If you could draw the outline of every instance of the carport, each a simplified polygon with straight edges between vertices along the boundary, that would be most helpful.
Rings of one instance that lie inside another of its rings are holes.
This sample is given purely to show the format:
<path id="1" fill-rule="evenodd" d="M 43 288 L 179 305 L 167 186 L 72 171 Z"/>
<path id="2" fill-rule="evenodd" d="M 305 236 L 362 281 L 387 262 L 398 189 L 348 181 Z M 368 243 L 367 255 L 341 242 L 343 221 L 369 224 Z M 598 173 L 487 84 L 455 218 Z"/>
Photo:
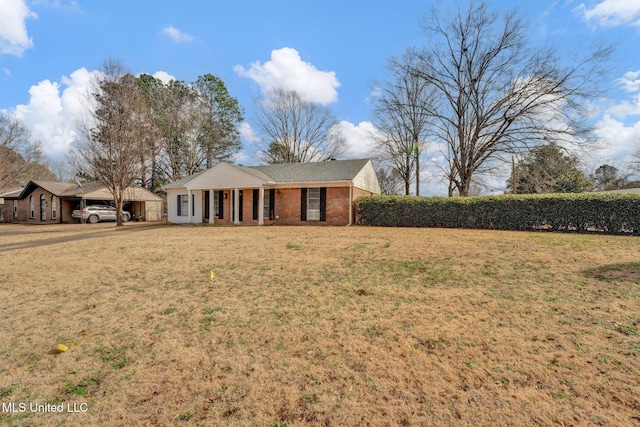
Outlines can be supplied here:
<path id="1" fill-rule="evenodd" d="M 135 186 L 130 186 L 125 191 L 123 202 L 124 202 L 124 210 L 129 211 L 133 219 L 147 221 L 158 221 L 162 219 L 163 207 L 163 199 L 147 190 L 143 188 Z M 67 201 L 71 211 L 77 206 L 84 207 L 93 204 L 101 204 L 113 205 L 113 197 L 111 193 L 105 186 L 98 182 L 93 181 L 79 184 L 74 188 L 65 192 L 62 196 L 63 198 L 63 204 Z"/>

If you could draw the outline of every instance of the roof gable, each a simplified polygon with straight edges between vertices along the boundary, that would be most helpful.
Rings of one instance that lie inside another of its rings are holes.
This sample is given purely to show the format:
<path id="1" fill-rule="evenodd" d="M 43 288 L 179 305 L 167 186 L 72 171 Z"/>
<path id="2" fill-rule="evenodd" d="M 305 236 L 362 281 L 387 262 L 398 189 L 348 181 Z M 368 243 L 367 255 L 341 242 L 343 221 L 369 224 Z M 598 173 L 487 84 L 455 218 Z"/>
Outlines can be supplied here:
<path id="1" fill-rule="evenodd" d="M 29 181 L 25 187 L 22 190 L 18 198 L 22 199 L 33 192 L 39 187 L 57 196 L 61 196 L 64 192 L 76 185 L 77 184 L 71 183 L 58 182 L 42 181 Z"/>
<path id="2" fill-rule="evenodd" d="M 222 162 L 199 174 L 186 182 L 180 186 L 189 189 L 216 189 L 258 186 L 270 182 L 269 177 L 257 171 L 251 171 L 244 167 Z"/>

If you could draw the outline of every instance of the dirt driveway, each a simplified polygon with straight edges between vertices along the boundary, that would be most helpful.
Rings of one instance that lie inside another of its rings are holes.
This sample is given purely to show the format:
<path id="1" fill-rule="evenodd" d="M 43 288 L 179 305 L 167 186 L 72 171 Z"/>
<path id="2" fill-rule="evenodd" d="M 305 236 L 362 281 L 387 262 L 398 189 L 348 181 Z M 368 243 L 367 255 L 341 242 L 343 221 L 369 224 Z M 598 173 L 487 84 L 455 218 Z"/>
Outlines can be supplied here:
<path id="1" fill-rule="evenodd" d="M 108 223 L 89 224 L 32 225 L 12 224 L 0 224 L 0 252 L 64 243 L 123 234 L 146 230 L 150 228 L 166 225 L 162 222 L 153 222 L 127 223 L 122 227 L 116 227 L 114 222 L 106 222 Z"/>

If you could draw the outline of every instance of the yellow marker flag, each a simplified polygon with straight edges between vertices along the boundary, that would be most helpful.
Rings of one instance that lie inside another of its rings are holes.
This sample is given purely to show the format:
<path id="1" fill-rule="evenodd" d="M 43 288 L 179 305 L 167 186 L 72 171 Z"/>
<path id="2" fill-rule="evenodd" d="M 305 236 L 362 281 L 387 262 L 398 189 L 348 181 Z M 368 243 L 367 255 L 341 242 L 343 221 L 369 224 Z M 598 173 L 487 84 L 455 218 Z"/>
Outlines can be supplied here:
<path id="1" fill-rule="evenodd" d="M 212 282 L 215 278 L 215 272 L 212 270 L 211 269 L 210 276 Z"/>

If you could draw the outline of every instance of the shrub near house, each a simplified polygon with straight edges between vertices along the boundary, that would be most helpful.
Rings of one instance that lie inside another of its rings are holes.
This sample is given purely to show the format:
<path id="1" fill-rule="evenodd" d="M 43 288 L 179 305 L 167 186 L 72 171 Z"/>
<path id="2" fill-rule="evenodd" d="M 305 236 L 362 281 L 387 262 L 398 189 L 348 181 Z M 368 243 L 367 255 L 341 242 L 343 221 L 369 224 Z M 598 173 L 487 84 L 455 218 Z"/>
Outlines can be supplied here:
<path id="1" fill-rule="evenodd" d="M 634 194 L 600 193 L 581 193 L 579 194 L 507 195 L 460 198 L 383 196 L 359 198 L 356 202 L 356 216 L 358 224 L 376 226 L 462 228 L 513 230 L 540 230 L 582 232 L 596 231 L 611 234 L 640 234 L 640 195 Z"/>

